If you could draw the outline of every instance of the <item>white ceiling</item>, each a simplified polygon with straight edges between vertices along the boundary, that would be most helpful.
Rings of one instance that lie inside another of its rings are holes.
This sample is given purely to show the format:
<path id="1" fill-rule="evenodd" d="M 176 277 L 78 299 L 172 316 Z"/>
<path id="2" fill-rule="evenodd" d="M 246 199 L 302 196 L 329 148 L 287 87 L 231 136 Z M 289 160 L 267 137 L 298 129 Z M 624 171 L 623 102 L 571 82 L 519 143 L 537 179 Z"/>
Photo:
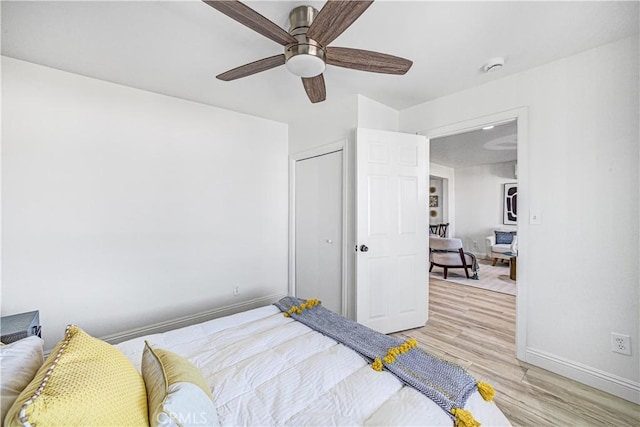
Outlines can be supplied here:
<path id="1" fill-rule="evenodd" d="M 68 2 L 2 1 L 2 54 L 12 57 L 125 85 L 285 122 L 304 112 L 313 112 L 299 79 L 281 67 L 231 82 L 218 81 L 214 76 L 231 68 L 265 57 L 282 53 L 282 47 L 223 15 L 200 1 L 176 1 L 108 2 L 86 1 Z M 331 45 L 373 50 L 413 59 L 414 65 L 406 76 L 393 76 L 355 71 L 329 66 L 325 73 L 328 100 L 337 100 L 358 93 L 399 110 L 510 74 L 515 73 L 609 42 L 638 33 L 639 2 L 596 2 L 473 2 L 377 1 Z M 286 27 L 288 12 L 297 5 L 310 4 L 320 9 L 324 2 L 278 1 L 252 1 L 247 4 L 279 25 Z M 487 58 L 506 56 L 506 66 L 498 73 L 485 74 L 480 71 Z"/>
<path id="2" fill-rule="evenodd" d="M 458 168 L 512 161 L 517 160 L 517 126 L 516 121 L 510 121 L 486 130 L 480 129 L 454 135 L 431 139 L 430 144 L 430 162 L 454 168 Z"/>

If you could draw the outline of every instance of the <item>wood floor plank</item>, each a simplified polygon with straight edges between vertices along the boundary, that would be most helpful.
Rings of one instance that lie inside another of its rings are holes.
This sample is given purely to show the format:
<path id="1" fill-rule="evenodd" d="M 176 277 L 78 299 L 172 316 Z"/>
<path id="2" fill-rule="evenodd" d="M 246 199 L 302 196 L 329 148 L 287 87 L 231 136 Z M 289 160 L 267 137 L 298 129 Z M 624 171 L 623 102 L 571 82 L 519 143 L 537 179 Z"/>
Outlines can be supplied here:
<path id="1" fill-rule="evenodd" d="M 514 426 L 600 426 L 605 425 L 628 426 L 640 426 L 640 406 L 520 361 L 515 358 L 515 296 L 430 278 L 429 319 L 425 327 L 401 332 L 394 335 L 404 338 L 414 337 L 421 347 L 467 368 L 477 378 L 490 382 L 496 390 L 496 402 Z"/>

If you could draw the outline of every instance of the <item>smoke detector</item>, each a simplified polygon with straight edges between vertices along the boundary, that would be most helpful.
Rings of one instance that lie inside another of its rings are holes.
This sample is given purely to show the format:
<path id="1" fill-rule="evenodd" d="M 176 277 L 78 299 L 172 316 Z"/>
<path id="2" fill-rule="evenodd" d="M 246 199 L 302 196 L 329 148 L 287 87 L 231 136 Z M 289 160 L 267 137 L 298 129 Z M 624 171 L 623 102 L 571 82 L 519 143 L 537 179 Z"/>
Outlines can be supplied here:
<path id="1" fill-rule="evenodd" d="M 502 57 L 496 57 L 488 60 L 486 64 L 484 65 L 483 69 L 485 73 L 493 72 L 501 70 L 505 63 L 505 59 Z"/>

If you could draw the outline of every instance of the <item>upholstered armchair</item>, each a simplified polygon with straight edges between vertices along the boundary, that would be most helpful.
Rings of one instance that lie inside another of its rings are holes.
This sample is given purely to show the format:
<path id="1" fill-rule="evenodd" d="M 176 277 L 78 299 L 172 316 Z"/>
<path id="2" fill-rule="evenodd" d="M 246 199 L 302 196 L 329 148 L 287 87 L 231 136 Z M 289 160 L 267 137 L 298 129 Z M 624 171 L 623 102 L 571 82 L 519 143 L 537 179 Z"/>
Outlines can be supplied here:
<path id="1" fill-rule="evenodd" d="M 493 235 L 486 237 L 486 243 L 487 257 L 492 260 L 492 265 L 495 266 L 498 259 L 503 260 L 509 260 L 517 251 L 517 236 L 515 231 L 495 231 Z"/>
<path id="2" fill-rule="evenodd" d="M 448 269 L 453 268 L 463 268 L 467 278 L 470 278 L 468 269 L 473 267 L 473 258 L 468 254 L 464 253 L 461 239 L 455 238 L 446 238 L 430 236 L 429 241 L 430 267 L 429 271 L 430 273 L 435 265 L 444 268 L 444 279 L 446 279 L 448 274 Z"/>

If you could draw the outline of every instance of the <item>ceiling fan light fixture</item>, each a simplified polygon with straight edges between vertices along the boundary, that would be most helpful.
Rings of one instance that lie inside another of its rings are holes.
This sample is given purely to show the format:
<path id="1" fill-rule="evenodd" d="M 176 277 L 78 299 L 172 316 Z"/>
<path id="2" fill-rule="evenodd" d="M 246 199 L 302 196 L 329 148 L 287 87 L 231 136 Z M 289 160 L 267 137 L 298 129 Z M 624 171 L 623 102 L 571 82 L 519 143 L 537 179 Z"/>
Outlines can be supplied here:
<path id="1" fill-rule="evenodd" d="M 290 28 L 289 33 L 299 42 L 293 44 L 287 45 L 285 49 L 286 65 L 289 71 L 296 76 L 304 78 L 310 78 L 315 77 L 323 73 L 326 65 L 325 60 L 325 50 L 316 42 L 306 37 L 306 33 L 318 14 L 318 10 L 310 6 L 301 6 L 294 8 L 289 14 Z"/>
<path id="2" fill-rule="evenodd" d="M 290 72 L 297 76 L 304 78 L 316 77 L 324 72 L 326 66 L 325 51 L 319 44 L 312 40 L 307 38 L 303 35 L 299 35 L 295 37 L 299 40 L 299 43 L 288 45 L 285 50 L 286 65 Z"/>
<path id="3" fill-rule="evenodd" d="M 324 72 L 326 65 L 324 60 L 316 55 L 308 54 L 299 54 L 288 58 L 286 65 L 288 70 L 295 75 L 304 78 L 308 78 L 318 76 Z"/>

